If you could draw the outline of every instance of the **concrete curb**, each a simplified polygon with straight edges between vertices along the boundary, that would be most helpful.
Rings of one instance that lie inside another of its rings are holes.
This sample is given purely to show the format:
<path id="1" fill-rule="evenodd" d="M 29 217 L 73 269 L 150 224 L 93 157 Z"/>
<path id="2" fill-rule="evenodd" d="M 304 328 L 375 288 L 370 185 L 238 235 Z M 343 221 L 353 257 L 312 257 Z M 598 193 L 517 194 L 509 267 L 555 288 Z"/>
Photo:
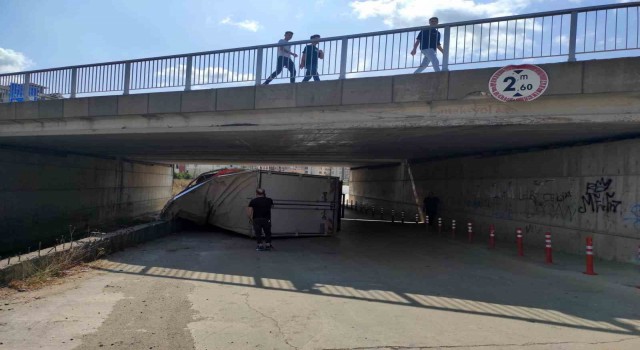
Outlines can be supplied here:
<path id="1" fill-rule="evenodd" d="M 6 284 L 13 280 L 28 278 L 41 268 L 48 265 L 57 258 L 63 257 L 66 253 L 70 257 L 70 253 L 79 254 L 76 258 L 87 262 L 116 251 L 123 250 L 127 247 L 159 238 L 180 230 L 180 222 L 172 221 L 157 221 L 127 228 L 82 239 L 48 248 L 39 252 L 33 252 L 16 257 L 0 260 L 0 285 Z"/>

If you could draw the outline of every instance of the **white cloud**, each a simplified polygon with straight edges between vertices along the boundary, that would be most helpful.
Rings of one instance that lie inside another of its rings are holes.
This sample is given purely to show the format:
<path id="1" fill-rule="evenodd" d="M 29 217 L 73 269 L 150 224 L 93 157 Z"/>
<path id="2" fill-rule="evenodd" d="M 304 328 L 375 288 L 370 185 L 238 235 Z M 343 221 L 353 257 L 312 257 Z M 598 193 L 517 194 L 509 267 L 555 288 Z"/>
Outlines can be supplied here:
<path id="1" fill-rule="evenodd" d="M 253 73 L 241 73 L 221 67 L 215 66 L 217 67 L 208 67 L 200 69 L 194 67 L 192 73 L 192 85 L 207 85 L 219 83 L 241 82 L 252 81 L 255 79 Z M 180 64 L 174 67 L 171 67 L 156 71 L 155 74 L 161 78 L 160 87 L 166 87 L 170 86 L 170 82 L 180 81 L 185 76 L 186 70 L 186 65 Z"/>
<path id="2" fill-rule="evenodd" d="M 513 15 L 519 13 L 533 2 L 538 0 L 494 0 L 484 3 L 477 0 L 433 0 L 429 1 L 419 0 L 359 0 L 350 2 L 350 6 L 359 19 L 363 19 L 380 17 L 387 26 L 394 27 L 425 25 L 430 17 L 435 16 L 439 17 L 441 23 Z"/>
<path id="3" fill-rule="evenodd" d="M 32 66 L 33 62 L 23 54 L 19 52 L 9 49 L 5 49 L 0 47 L 0 73 L 9 73 L 23 71 Z"/>
<path id="4" fill-rule="evenodd" d="M 261 27 L 261 26 L 258 21 L 253 20 L 233 21 L 230 17 L 226 17 L 219 22 L 221 24 L 230 25 L 254 32 L 257 32 Z"/>

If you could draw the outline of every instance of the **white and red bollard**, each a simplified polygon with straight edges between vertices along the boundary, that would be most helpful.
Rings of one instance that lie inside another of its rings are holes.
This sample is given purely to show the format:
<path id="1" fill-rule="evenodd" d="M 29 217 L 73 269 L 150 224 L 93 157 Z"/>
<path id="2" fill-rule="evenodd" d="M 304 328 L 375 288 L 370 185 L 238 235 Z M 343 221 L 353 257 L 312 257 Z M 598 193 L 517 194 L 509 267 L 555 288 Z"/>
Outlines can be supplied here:
<path id="1" fill-rule="evenodd" d="M 593 249 L 593 244 L 592 237 L 587 237 L 586 240 L 586 270 L 583 274 L 592 275 L 597 275 L 594 270 Z"/>
<path id="2" fill-rule="evenodd" d="M 472 223 L 470 222 L 469 221 L 467 225 L 468 229 L 468 242 L 471 243 L 472 243 L 473 239 L 473 232 Z"/>
<path id="3" fill-rule="evenodd" d="M 551 233 L 550 232 L 546 232 L 545 235 L 545 263 L 550 264 L 554 263 L 553 262 L 552 255 Z"/>
<path id="4" fill-rule="evenodd" d="M 425 215 L 425 225 L 427 226 L 427 230 L 430 222 L 429 215 Z"/>
<path id="5" fill-rule="evenodd" d="M 495 248 L 495 227 L 492 223 L 489 227 L 489 248 L 491 249 Z"/>
<path id="6" fill-rule="evenodd" d="M 419 222 L 419 215 L 417 212 L 415 215 L 415 223 L 418 224 Z"/>
<path id="7" fill-rule="evenodd" d="M 451 224 L 451 231 L 452 239 L 455 239 L 456 237 L 456 220 L 454 219 L 452 219 Z"/>
<path id="8" fill-rule="evenodd" d="M 516 237 L 518 253 L 518 256 L 524 256 L 523 243 L 523 237 L 521 228 L 517 228 L 516 231 Z"/>
<path id="9" fill-rule="evenodd" d="M 438 234 L 441 234 L 442 232 L 442 219 L 440 216 L 438 219 Z"/>

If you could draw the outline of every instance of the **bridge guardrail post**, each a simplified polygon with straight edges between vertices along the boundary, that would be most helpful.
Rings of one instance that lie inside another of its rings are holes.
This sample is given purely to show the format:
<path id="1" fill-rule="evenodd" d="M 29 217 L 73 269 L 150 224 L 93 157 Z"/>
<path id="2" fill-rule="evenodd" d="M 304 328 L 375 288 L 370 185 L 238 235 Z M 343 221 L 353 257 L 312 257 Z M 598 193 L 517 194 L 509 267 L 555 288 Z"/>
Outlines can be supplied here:
<path id="1" fill-rule="evenodd" d="M 29 92 L 31 82 L 31 78 L 30 73 L 26 73 L 24 78 L 23 93 L 23 102 L 25 102 L 29 101 L 30 96 Z"/>
<path id="2" fill-rule="evenodd" d="M 256 70 L 255 81 L 255 85 L 260 85 L 262 80 L 262 73 L 263 53 L 263 48 L 259 48 L 257 49 L 256 60 Z"/>
<path id="3" fill-rule="evenodd" d="M 131 66 L 131 62 L 127 62 L 125 63 L 124 82 L 124 89 L 123 94 L 125 95 L 129 95 L 130 89 Z"/>
<path id="4" fill-rule="evenodd" d="M 346 38 L 342 39 L 341 50 L 340 66 L 339 77 L 341 80 L 346 78 L 347 52 L 348 54 L 348 40 L 349 39 Z"/>
<path id="5" fill-rule="evenodd" d="M 442 71 L 448 71 L 449 59 L 450 36 L 450 26 L 446 26 L 444 29 L 443 52 L 444 51 L 443 55 L 442 66 Z"/>
<path id="6" fill-rule="evenodd" d="M 192 66 L 193 60 L 193 56 L 189 55 L 187 58 L 186 68 L 185 75 L 186 73 L 185 80 L 185 91 L 189 91 L 191 90 L 192 82 L 192 70 L 193 72 Z"/>
<path id="7" fill-rule="evenodd" d="M 70 98 L 76 98 L 77 90 L 77 68 L 72 68 L 71 77 L 71 81 Z"/>
<path id="8" fill-rule="evenodd" d="M 568 62 L 576 62 L 576 45 L 578 14 L 575 10 L 571 14 L 570 26 L 569 45 L 569 53 Z"/>

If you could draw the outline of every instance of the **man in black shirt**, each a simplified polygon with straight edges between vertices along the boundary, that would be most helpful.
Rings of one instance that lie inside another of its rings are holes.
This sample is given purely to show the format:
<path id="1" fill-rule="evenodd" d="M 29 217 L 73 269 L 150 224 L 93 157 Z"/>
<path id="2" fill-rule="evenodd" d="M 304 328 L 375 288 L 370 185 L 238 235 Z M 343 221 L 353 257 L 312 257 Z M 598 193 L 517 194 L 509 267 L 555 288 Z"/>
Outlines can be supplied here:
<path id="1" fill-rule="evenodd" d="M 309 37 L 313 42 L 305 47 L 302 57 L 300 61 L 300 69 L 306 68 L 306 73 L 303 82 L 309 81 L 313 77 L 314 81 L 319 81 L 318 66 L 318 59 L 324 59 L 324 53 L 316 47 L 319 43 L 320 35 L 316 34 Z"/>
<path id="2" fill-rule="evenodd" d="M 256 192 L 257 197 L 251 200 L 247 208 L 247 214 L 252 224 L 258 245 L 256 250 L 260 251 L 272 249 L 271 240 L 271 208 L 273 207 L 273 203 L 272 199 L 267 197 L 264 189 L 258 188 Z M 263 245 L 262 233 L 264 230 L 265 241 L 266 245 Z"/>
<path id="3" fill-rule="evenodd" d="M 415 55 L 418 44 L 424 57 L 420 65 L 414 73 L 421 73 L 432 61 L 432 65 L 435 72 L 439 72 L 440 70 L 439 61 L 436 52 L 436 47 L 443 55 L 444 52 L 440 42 L 440 32 L 434 27 L 438 25 L 439 21 L 437 17 L 433 17 L 429 19 L 429 26 L 427 29 L 421 30 L 416 38 L 411 55 Z"/>

